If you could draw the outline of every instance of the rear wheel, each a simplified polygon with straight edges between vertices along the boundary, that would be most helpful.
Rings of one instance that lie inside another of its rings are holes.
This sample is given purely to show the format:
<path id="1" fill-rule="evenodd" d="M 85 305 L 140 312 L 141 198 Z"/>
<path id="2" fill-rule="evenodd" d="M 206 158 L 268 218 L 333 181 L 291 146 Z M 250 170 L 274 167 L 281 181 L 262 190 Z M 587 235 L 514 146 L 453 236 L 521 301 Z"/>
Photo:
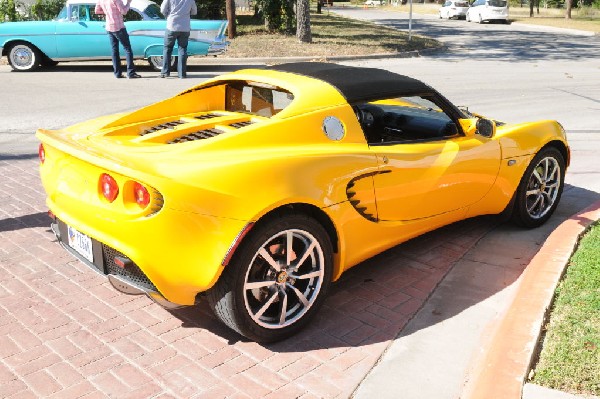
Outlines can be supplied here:
<path id="1" fill-rule="evenodd" d="M 42 57 L 41 52 L 34 46 L 28 43 L 20 42 L 22 43 L 17 43 L 11 46 L 8 51 L 8 61 L 14 71 L 30 71 L 36 69 L 40 64 Z"/>
<path id="2" fill-rule="evenodd" d="M 518 224 L 527 227 L 538 227 L 548 220 L 558 205 L 562 192 L 564 183 L 565 161 L 561 153 L 555 148 L 549 147 L 540 151 L 534 158 L 526 170 L 518 187 L 512 217 L 513 221 Z"/>
<path id="3" fill-rule="evenodd" d="M 330 285 L 333 261 L 332 246 L 326 231 L 316 220 L 301 214 L 291 214 L 282 216 L 255 227 L 244 240 L 216 284 L 208 293 L 208 300 L 214 312 L 226 325 L 248 338 L 258 342 L 273 342 L 289 337 L 303 328 L 313 316 L 322 303 Z"/>
<path id="4" fill-rule="evenodd" d="M 148 58 L 148 61 L 151 67 L 156 71 L 160 71 L 162 70 L 163 62 L 163 57 L 161 56 L 152 56 Z M 176 70 L 177 64 L 177 59 L 176 55 L 171 57 L 171 62 L 169 71 L 171 71 Z"/>

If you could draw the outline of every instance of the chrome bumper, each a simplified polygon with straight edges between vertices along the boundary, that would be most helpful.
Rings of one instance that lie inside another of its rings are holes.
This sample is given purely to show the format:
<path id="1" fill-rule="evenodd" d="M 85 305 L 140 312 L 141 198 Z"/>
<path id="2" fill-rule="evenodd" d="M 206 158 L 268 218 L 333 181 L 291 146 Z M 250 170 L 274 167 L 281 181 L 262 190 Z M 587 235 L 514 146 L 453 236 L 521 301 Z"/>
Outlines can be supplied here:
<path id="1" fill-rule="evenodd" d="M 208 50 L 208 55 L 212 56 L 216 56 L 225 52 L 226 51 L 229 44 L 229 42 L 224 42 L 220 43 L 212 43 Z"/>

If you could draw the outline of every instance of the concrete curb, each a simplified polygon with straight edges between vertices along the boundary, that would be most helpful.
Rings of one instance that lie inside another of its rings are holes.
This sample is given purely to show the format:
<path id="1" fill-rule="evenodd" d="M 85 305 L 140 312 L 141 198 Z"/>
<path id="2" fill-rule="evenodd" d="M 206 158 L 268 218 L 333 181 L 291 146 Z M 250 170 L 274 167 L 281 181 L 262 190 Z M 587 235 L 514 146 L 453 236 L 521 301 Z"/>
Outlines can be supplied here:
<path id="1" fill-rule="evenodd" d="M 440 47 L 429 49 L 417 50 L 399 53 L 384 53 L 360 55 L 334 56 L 315 56 L 293 57 L 262 57 L 240 58 L 214 57 L 193 56 L 188 58 L 188 65 L 251 65 L 274 64 L 293 62 L 324 61 L 324 62 L 331 61 L 369 60 L 378 59 L 401 58 L 411 58 L 434 54 L 438 52 L 442 52 L 448 50 L 448 46 L 442 44 Z"/>
<path id="2" fill-rule="evenodd" d="M 567 264 L 581 237 L 595 221 L 600 220 L 600 200 L 565 221 L 550 235 L 538 253 L 532 260 L 519 279 L 519 284 L 511 305 L 484 347 L 481 357 L 474 362 L 473 373 L 464 391 L 462 399 L 521 398 L 524 384 L 530 371 L 545 318 L 551 305 L 556 287 L 566 268 Z"/>

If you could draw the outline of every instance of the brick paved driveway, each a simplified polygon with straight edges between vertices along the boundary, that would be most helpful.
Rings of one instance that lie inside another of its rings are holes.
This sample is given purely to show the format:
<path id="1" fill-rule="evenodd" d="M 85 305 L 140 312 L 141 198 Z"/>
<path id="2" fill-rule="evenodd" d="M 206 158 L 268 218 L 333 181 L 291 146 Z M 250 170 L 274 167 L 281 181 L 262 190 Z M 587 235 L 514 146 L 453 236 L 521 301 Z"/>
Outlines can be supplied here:
<path id="1" fill-rule="evenodd" d="M 96 274 L 66 253 L 56 242 L 50 230 L 35 158 L 26 156 L 0 157 L 0 397 L 100 397 L 139 398 L 155 397 L 234 398 L 348 398 L 386 349 L 457 260 L 498 222 L 493 218 L 480 218 L 455 224 L 390 250 L 354 268 L 335 284 L 325 305 L 307 330 L 285 342 L 262 346 L 242 339 L 215 320 L 206 303 L 176 311 L 167 311 L 144 296 L 129 296 L 115 291 L 105 278 Z"/>

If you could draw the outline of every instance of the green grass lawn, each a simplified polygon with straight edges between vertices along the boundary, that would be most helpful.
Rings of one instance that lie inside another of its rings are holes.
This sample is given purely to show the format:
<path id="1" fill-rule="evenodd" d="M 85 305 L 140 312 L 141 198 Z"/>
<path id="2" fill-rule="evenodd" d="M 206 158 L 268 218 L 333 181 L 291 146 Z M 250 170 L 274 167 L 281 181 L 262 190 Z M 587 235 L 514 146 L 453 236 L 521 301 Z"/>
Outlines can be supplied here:
<path id="1" fill-rule="evenodd" d="M 412 35 L 412 41 L 408 41 L 408 33 L 365 21 L 356 20 L 342 17 L 325 11 L 321 14 L 311 13 L 311 21 L 312 43 L 300 43 L 294 35 L 289 35 L 266 32 L 263 23 L 249 15 L 238 15 L 238 36 L 232 40 L 227 51 L 222 57 L 280 57 L 311 56 L 316 58 L 346 55 L 356 55 L 400 52 L 440 47 L 441 44 L 435 40 Z"/>
<path id="2" fill-rule="evenodd" d="M 583 237 L 577 250 L 571 259 L 564 278 L 556 289 L 555 300 L 546 331 L 538 363 L 535 367 L 532 382 L 547 387 L 574 393 L 600 395 L 600 224 L 596 223 L 594 227 Z"/>

